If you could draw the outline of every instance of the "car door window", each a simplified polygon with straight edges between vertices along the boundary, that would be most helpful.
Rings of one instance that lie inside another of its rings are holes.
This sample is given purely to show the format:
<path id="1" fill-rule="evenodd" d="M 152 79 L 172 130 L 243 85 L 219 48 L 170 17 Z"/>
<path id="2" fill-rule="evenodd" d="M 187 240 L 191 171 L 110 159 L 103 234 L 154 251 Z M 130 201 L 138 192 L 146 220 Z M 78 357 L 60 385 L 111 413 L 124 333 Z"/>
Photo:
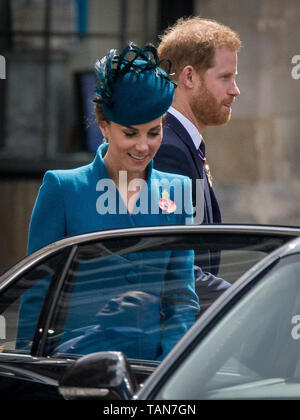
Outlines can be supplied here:
<path id="1" fill-rule="evenodd" d="M 193 324 L 201 312 L 226 290 L 244 271 L 260 259 L 275 246 L 282 243 L 282 239 L 255 237 L 235 237 L 230 240 L 230 236 L 183 235 L 162 235 L 119 238 L 106 240 L 80 245 L 66 278 L 49 330 L 45 354 L 55 356 L 88 354 L 97 351 L 115 350 L 123 352 L 128 358 L 161 361 L 184 334 Z M 217 276 L 218 272 L 225 274 L 223 278 Z"/>
<path id="2" fill-rule="evenodd" d="M 300 396 L 300 354 L 299 350 L 300 326 L 300 255 L 284 258 L 274 265 L 271 270 L 263 275 L 255 285 L 251 284 L 246 293 L 221 319 L 202 340 L 168 380 L 155 398 L 162 399 L 222 399 L 295 398 Z"/>
<path id="3" fill-rule="evenodd" d="M 94 350 L 121 350 L 130 358 L 139 358 L 160 361 L 164 357 L 199 316 L 214 301 L 246 270 L 272 250 L 286 242 L 286 237 L 273 235 L 217 233 L 183 233 L 172 234 L 123 235 L 91 242 L 83 242 L 77 246 L 64 249 L 32 265 L 10 281 L 4 276 L 0 282 L 0 351 L 37 354 L 47 356 L 60 354 L 73 355 L 87 354 Z M 118 322 L 108 328 L 107 324 L 115 315 Z M 194 287 L 199 300 L 200 312 L 195 302 Z M 105 335 L 102 329 L 106 322 Z M 64 267 L 64 276 L 60 276 Z M 66 267 L 66 260 L 70 266 Z"/>
<path id="4" fill-rule="evenodd" d="M 41 311 L 50 284 L 56 277 L 65 261 L 65 253 L 61 252 L 42 261 L 22 275 L 12 285 L 8 284 L 0 295 L 0 352 L 30 353 L 31 347 Z"/>
<path id="5" fill-rule="evenodd" d="M 165 241 L 159 238 L 154 247 L 150 243 L 145 252 L 139 240 L 107 241 L 100 244 L 88 245 L 80 247 L 68 275 L 58 306 L 57 316 L 53 321 L 53 330 L 57 333 L 48 339 L 53 353 L 66 353 L 85 354 L 97 351 L 108 350 L 122 351 L 128 358 L 158 360 L 169 351 L 193 323 L 199 307 L 197 297 L 194 291 L 194 254 L 192 250 L 164 249 Z"/>

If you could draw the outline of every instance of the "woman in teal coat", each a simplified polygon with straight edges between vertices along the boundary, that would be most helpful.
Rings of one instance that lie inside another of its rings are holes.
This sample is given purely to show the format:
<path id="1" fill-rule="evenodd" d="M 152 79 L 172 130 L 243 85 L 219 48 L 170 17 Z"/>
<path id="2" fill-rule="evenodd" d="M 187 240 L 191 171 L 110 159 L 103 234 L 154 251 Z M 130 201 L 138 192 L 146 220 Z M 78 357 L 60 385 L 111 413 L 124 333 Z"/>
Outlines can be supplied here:
<path id="1" fill-rule="evenodd" d="M 155 48 L 149 45 L 140 50 L 135 44 L 131 44 L 120 54 L 113 49 L 95 65 L 97 80 L 95 110 L 98 124 L 106 139 L 100 146 L 92 163 L 76 169 L 50 171 L 46 173 L 36 201 L 31 219 L 28 246 L 28 254 L 45 245 L 68 236 L 105 229 L 143 226 L 192 223 L 191 183 L 187 177 L 161 172 L 153 169 L 152 160 L 161 144 L 163 128 L 163 117 L 173 100 L 175 86 L 165 71 L 160 67 Z M 139 346 L 131 336 L 130 350 L 126 342 L 126 352 L 131 357 L 143 358 L 146 353 L 148 358 L 161 359 L 172 347 L 192 324 L 199 307 L 194 288 L 193 267 L 193 251 L 172 252 L 167 250 L 158 252 L 163 269 L 160 276 L 150 288 L 147 271 L 147 255 L 140 254 L 139 259 L 144 258 L 143 272 L 133 274 L 141 279 L 132 286 L 126 275 L 118 277 L 118 289 L 149 294 L 151 292 L 155 304 L 138 316 L 152 318 L 151 335 L 143 331 L 143 344 Z M 32 302 L 33 292 L 29 291 L 22 305 L 21 317 L 26 318 Z M 102 334 L 100 350 L 123 350 L 122 345 L 111 349 L 109 341 L 106 348 L 104 337 L 108 335 Z M 69 313 L 65 328 L 76 330 L 76 319 Z M 131 332 L 139 329 L 137 325 L 131 325 L 124 314 L 122 322 L 122 332 L 127 323 Z M 106 300 L 103 304 L 115 297 L 106 293 L 113 288 L 115 284 L 110 284 L 109 288 L 101 291 Z M 97 339 L 90 348 L 87 340 L 84 354 L 97 350 Z M 99 306 L 87 323 L 97 323 L 96 313 L 102 312 Z M 109 326 L 118 334 L 119 324 Z M 20 327 L 19 337 L 25 334 Z M 127 256 L 122 256 L 121 266 Z M 68 346 L 63 342 L 65 352 Z M 127 255 L 129 261 L 133 255 Z M 113 261 L 115 267 L 119 261 Z"/>

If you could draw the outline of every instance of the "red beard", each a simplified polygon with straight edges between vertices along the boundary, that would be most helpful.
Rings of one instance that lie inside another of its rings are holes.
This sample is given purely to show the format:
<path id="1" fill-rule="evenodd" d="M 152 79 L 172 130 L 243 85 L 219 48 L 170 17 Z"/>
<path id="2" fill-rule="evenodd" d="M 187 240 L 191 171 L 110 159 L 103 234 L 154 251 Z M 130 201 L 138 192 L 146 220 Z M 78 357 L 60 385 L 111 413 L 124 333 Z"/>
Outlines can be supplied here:
<path id="1" fill-rule="evenodd" d="M 231 109 L 224 106 L 224 102 L 218 103 L 216 99 L 213 95 L 207 88 L 204 84 L 192 99 L 191 104 L 191 108 L 198 122 L 206 126 L 216 125 L 220 125 L 224 124 L 230 120 L 231 116 Z M 226 104 L 233 102 L 233 100 L 227 100 Z"/>

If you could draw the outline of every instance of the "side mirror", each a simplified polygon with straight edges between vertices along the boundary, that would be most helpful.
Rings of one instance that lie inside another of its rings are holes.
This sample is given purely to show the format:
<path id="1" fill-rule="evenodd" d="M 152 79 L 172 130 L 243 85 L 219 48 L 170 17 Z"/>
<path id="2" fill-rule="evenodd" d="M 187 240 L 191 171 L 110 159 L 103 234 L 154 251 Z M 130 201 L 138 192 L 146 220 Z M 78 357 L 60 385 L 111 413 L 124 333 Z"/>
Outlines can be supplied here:
<path id="1" fill-rule="evenodd" d="M 59 383 L 59 390 L 65 400 L 77 400 L 82 399 L 91 400 L 95 399 L 100 400 L 126 400 L 131 399 L 137 389 L 137 384 L 129 364 L 125 355 L 120 352 L 99 352 L 84 356 L 73 362 L 66 370 Z"/>

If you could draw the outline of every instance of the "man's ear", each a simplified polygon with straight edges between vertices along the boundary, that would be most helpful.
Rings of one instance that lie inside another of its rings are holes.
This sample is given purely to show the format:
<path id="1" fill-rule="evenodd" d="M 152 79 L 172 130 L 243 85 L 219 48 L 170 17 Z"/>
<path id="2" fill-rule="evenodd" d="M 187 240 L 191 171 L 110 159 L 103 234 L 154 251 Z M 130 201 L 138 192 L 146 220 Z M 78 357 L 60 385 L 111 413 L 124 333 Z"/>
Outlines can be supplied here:
<path id="1" fill-rule="evenodd" d="M 195 70 L 192 65 L 188 65 L 186 66 L 185 66 L 180 74 L 180 76 L 179 78 L 182 84 L 187 88 L 193 88 L 195 83 L 195 78 L 196 74 Z"/>

